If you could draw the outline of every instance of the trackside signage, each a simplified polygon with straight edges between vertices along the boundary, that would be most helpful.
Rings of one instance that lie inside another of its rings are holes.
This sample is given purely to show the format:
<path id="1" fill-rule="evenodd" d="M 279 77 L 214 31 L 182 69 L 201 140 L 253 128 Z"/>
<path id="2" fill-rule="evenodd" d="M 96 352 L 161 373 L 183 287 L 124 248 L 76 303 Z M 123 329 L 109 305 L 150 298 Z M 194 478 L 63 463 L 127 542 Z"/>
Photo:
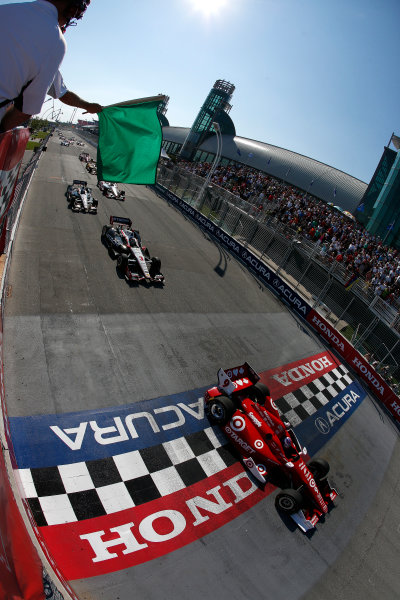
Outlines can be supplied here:
<path id="1" fill-rule="evenodd" d="M 70 580 L 95 576 L 131 567 L 164 555 L 201 538 L 220 527 L 251 507 L 274 490 L 270 485 L 263 492 L 248 477 L 240 463 L 236 463 L 224 471 L 222 475 L 214 475 L 203 481 L 169 495 L 136 507 L 116 513 L 78 522 L 39 528 L 39 532 L 56 563 L 61 566 L 64 576 Z"/>
<path id="2" fill-rule="evenodd" d="M 98 459 L 113 456 L 119 453 L 138 450 L 175 439 L 184 433 L 188 434 L 204 430 L 210 424 L 204 414 L 204 388 L 118 407 L 112 407 L 98 411 L 85 411 L 60 415 L 46 415 L 31 417 L 15 417 L 9 419 L 11 435 L 19 468 L 36 468 Z"/>
<path id="3" fill-rule="evenodd" d="M 399 424 L 400 421 L 399 399 L 383 379 L 354 347 L 327 321 L 312 309 L 308 314 L 307 319 L 310 324 L 339 354 L 347 363 L 366 383 L 378 399 L 382 402 Z"/>
<path id="4" fill-rule="evenodd" d="M 365 398 L 366 394 L 362 387 L 353 381 L 347 388 L 328 403 L 296 427 L 296 434 L 302 442 L 306 444 L 308 453 L 312 456 L 318 452 L 328 440 L 336 434 L 339 429 L 359 406 Z"/>
<path id="5" fill-rule="evenodd" d="M 33 417 L 14 417 L 9 419 L 10 430 L 16 455 L 16 460 L 19 468 L 39 468 L 85 461 L 114 456 L 119 453 L 138 450 L 175 439 L 183 434 L 187 435 L 204 430 L 210 424 L 205 416 L 203 398 L 208 386 L 187 392 L 117 407 L 110 407 L 101 411 L 83 411 L 61 415 L 41 415 Z M 261 380 L 269 386 L 274 399 L 278 399 L 298 388 L 328 373 L 339 365 L 333 354 L 325 352 L 261 373 Z"/>
<path id="6" fill-rule="evenodd" d="M 268 496 L 274 489 L 268 485 L 263 489 L 259 488 L 241 463 L 232 456 L 226 446 L 228 439 L 217 427 L 212 428 L 204 413 L 203 395 L 206 387 L 187 392 L 106 410 L 10 419 L 21 481 L 29 507 L 36 521 L 38 538 L 48 551 L 66 579 L 71 580 L 110 573 L 149 561 L 196 541 L 229 522 Z M 327 351 L 260 374 L 272 389 L 277 399 L 313 381 L 317 382 L 338 366 L 336 359 Z M 325 406 L 320 418 L 326 420 L 332 433 L 342 425 L 363 397 L 357 387 L 347 385 L 345 391 L 336 397 L 333 403 Z M 330 437 L 312 427 L 299 437 L 304 445 L 320 446 Z M 239 419 L 230 430 L 240 444 L 242 424 Z M 258 413 L 252 413 L 253 422 L 258 422 Z M 313 415 L 306 420 L 314 423 Z"/>
<path id="7" fill-rule="evenodd" d="M 310 308 L 307 303 L 278 276 L 251 252 L 207 218 L 180 198 L 159 184 L 155 184 L 155 188 L 166 199 L 172 203 L 182 212 L 189 217 L 204 230 L 217 239 L 219 243 L 227 249 L 233 254 L 242 262 L 289 307 L 306 320 Z"/>
<path id="8" fill-rule="evenodd" d="M 272 396 L 275 400 L 295 390 L 328 373 L 339 366 L 341 364 L 334 355 L 327 350 L 317 355 L 293 362 L 281 367 L 275 368 L 267 372 L 260 375 L 261 381 L 267 384 L 271 392 Z"/>

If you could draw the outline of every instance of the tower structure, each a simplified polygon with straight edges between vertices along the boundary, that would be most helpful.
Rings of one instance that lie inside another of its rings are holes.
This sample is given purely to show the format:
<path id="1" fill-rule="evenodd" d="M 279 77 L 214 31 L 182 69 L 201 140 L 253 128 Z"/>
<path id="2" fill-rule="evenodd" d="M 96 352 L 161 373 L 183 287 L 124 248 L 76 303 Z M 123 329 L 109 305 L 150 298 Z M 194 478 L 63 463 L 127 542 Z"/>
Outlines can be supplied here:
<path id="1" fill-rule="evenodd" d="M 355 213 L 357 220 L 364 224 L 368 232 L 381 238 L 385 244 L 400 249 L 400 138 L 393 134 L 389 143 L 393 143 L 397 151 L 385 147 L 382 157 L 371 181 Z"/>
<path id="2" fill-rule="evenodd" d="M 198 114 L 183 144 L 180 152 L 180 156 L 188 160 L 192 159 L 197 149 L 207 137 L 213 133 L 212 126 L 212 122 L 219 122 L 223 134 L 228 126 L 230 134 L 235 135 L 234 127 L 232 122 L 228 115 L 231 109 L 230 100 L 235 89 L 234 85 L 224 80 L 217 80 L 209 93 Z"/>
<path id="3" fill-rule="evenodd" d="M 159 103 L 158 108 L 157 106 L 157 111 L 160 122 L 163 127 L 165 126 L 169 126 L 169 122 L 166 116 L 167 108 L 170 98 L 169 96 L 165 96 L 163 101 Z"/>

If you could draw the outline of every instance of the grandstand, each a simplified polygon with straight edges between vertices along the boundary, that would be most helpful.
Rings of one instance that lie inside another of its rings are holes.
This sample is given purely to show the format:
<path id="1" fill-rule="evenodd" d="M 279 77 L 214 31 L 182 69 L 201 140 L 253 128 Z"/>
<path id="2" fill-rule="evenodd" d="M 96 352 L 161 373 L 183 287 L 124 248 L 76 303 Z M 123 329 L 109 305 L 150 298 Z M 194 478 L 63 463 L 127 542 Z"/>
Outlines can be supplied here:
<path id="1" fill-rule="evenodd" d="M 354 212 L 361 200 L 367 188 L 367 184 L 350 175 L 318 161 L 283 148 L 266 143 L 252 140 L 243 137 L 224 134 L 222 138 L 222 155 L 220 164 L 225 165 L 233 163 L 242 164 L 261 171 L 301 189 L 326 202 L 330 202 L 350 212 Z M 191 129 L 184 127 L 163 127 L 163 146 L 168 155 L 173 156 L 179 153 Z M 205 162 L 213 162 L 217 149 L 217 140 L 215 135 L 211 135 L 199 146 L 194 156 L 194 161 Z"/>

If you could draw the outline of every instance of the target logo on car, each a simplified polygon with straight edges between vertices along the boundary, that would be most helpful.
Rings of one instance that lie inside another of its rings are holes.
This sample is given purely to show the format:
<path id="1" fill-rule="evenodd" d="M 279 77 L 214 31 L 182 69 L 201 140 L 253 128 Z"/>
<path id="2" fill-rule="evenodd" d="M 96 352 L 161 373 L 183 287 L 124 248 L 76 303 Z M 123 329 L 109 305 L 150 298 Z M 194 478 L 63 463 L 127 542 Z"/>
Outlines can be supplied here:
<path id="1" fill-rule="evenodd" d="M 267 470 L 265 465 L 261 464 L 258 464 L 257 467 L 258 470 L 261 475 L 265 476 L 267 474 Z"/>
<path id="2" fill-rule="evenodd" d="M 258 450 L 259 450 L 264 447 L 264 444 L 262 440 L 260 439 L 256 439 L 254 443 L 254 447 Z"/>
<path id="3" fill-rule="evenodd" d="M 239 416 L 234 416 L 236 417 L 233 417 L 230 423 L 231 428 L 235 431 L 241 431 L 245 429 L 246 423 L 245 425 L 245 420 L 243 417 Z"/>

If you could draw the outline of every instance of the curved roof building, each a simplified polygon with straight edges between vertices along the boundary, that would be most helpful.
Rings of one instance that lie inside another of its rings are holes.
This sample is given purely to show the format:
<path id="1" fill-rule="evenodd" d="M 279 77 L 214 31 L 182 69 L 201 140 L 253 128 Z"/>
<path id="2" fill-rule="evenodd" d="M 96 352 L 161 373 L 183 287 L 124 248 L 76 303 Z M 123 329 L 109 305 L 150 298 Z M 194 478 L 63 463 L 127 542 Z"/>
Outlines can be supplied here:
<path id="1" fill-rule="evenodd" d="M 299 188 L 326 202 L 331 202 L 350 212 L 354 211 L 360 202 L 367 188 L 367 184 L 350 175 L 318 161 L 291 151 L 266 143 L 226 134 L 222 128 L 222 153 L 221 164 L 227 164 L 233 162 L 240 163 L 264 172 Z M 163 127 L 163 145 L 167 153 L 178 154 L 191 129 L 183 127 Z M 212 134 L 198 146 L 194 157 L 194 161 L 212 161 L 216 153 L 217 147 L 216 135 Z"/>

